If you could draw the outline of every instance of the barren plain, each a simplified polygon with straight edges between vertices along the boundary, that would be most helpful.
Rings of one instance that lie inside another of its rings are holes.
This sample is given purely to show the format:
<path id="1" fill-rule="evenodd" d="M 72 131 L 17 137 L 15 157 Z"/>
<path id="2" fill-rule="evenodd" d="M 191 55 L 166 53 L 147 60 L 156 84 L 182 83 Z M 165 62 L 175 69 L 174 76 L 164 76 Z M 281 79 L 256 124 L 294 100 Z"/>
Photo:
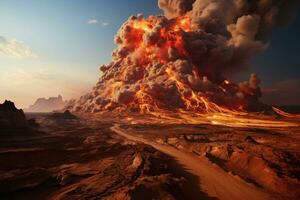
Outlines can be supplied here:
<path id="1" fill-rule="evenodd" d="M 40 125 L 34 128 L 15 130 L 1 130 L 0 145 L 0 191 L 1 199 L 299 199 L 300 145 L 299 139 L 300 131 L 298 127 L 269 129 L 257 128 L 236 128 L 204 124 L 199 125 L 179 124 L 161 124 L 148 122 L 144 124 L 131 124 L 113 121 L 107 118 L 92 120 L 85 115 L 78 118 L 72 118 L 57 114 L 27 114 L 27 118 L 35 118 Z"/>

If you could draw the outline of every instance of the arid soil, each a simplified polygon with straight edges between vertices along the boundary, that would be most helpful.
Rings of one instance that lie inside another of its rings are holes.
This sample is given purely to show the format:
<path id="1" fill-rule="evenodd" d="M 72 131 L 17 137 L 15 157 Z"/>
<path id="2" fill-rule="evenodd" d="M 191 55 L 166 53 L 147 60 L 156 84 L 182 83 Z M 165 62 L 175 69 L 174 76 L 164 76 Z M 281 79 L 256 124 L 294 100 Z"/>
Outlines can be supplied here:
<path id="1" fill-rule="evenodd" d="M 179 164 L 171 158 L 148 145 L 135 143 L 119 136 L 111 131 L 112 124 L 75 119 L 65 119 L 60 115 L 31 114 L 28 118 L 35 117 L 40 124 L 39 129 L 1 129 L 0 146 L 0 199 L 109 199 L 197 199 L 201 197 L 209 199 L 206 195 L 197 189 L 197 178 L 182 169 Z"/>
<path id="2" fill-rule="evenodd" d="M 69 115 L 27 114 L 27 119 L 34 117 L 40 125 L 34 128 L 22 129 L 1 129 L 0 140 L 0 199 L 131 199 L 241 199 L 239 195 L 244 195 L 246 200 L 249 196 L 253 199 L 299 199 L 300 195 L 299 186 L 299 162 L 300 154 L 299 129 L 272 130 L 243 128 L 232 128 L 220 126 L 204 125 L 161 125 L 153 124 L 137 125 L 119 124 L 99 117 L 97 121 L 85 118 L 74 118 Z"/>
<path id="3" fill-rule="evenodd" d="M 272 198 L 279 199 L 299 199 L 300 195 L 300 173 L 300 132 L 299 128 L 278 129 L 276 130 L 244 128 L 233 128 L 220 126 L 204 125 L 132 125 L 128 126 L 121 126 L 122 130 L 127 132 L 134 136 L 141 137 L 145 140 L 164 145 L 171 146 L 181 151 L 191 153 L 196 156 L 201 160 L 209 160 L 211 164 L 215 164 L 222 170 L 235 177 L 243 179 L 246 182 L 270 194 Z M 222 182 L 227 180 L 218 179 Z"/>

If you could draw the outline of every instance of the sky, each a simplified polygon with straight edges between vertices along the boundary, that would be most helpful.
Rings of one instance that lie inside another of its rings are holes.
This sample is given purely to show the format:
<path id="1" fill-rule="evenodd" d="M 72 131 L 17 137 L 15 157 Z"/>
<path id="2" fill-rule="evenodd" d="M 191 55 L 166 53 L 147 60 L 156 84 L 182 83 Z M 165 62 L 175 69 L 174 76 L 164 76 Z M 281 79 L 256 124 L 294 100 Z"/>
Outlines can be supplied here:
<path id="1" fill-rule="evenodd" d="M 6 99 L 14 101 L 18 107 L 24 108 L 34 103 L 37 98 L 61 95 L 66 99 L 75 98 L 83 94 L 93 87 L 100 75 L 99 66 L 109 62 L 111 58 L 111 53 L 115 46 L 113 39 L 122 23 L 131 15 L 142 13 L 146 16 L 162 13 L 157 6 L 157 0 L 74 0 L 70 1 L 56 0 L 28 0 L 24 1 L 14 0 L 0 0 L 0 103 Z M 265 41 L 270 45 L 265 52 L 252 60 L 252 67 L 235 77 L 236 81 L 244 79 L 252 72 L 256 72 L 261 77 L 263 90 L 265 94 L 263 100 L 271 104 L 300 104 L 300 58 L 300 16 L 296 16 L 288 26 L 277 28 Z"/>

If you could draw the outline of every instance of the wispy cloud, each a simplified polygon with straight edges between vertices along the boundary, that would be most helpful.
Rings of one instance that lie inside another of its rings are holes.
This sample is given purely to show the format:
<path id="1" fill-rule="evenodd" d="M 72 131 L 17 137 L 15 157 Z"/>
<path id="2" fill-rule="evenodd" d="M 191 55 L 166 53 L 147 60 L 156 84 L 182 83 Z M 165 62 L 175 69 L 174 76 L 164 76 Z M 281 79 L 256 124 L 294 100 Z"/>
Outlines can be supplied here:
<path id="1" fill-rule="evenodd" d="M 87 24 L 90 25 L 94 25 L 98 24 L 102 26 L 103 27 L 108 26 L 111 24 L 109 22 L 103 21 L 103 22 L 96 20 L 98 19 L 92 18 L 88 20 L 87 19 Z"/>
<path id="2" fill-rule="evenodd" d="M 102 26 L 108 26 L 110 24 L 107 22 L 102 22 Z"/>
<path id="3" fill-rule="evenodd" d="M 94 24 L 98 24 L 98 20 L 96 19 L 89 19 L 87 22 L 87 24 L 91 25 Z"/>
<path id="4" fill-rule="evenodd" d="M 34 53 L 29 46 L 22 42 L 15 39 L 10 39 L 3 36 L 0 36 L 0 55 L 7 57 L 14 58 L 37 58 L 37 54 Z"/>

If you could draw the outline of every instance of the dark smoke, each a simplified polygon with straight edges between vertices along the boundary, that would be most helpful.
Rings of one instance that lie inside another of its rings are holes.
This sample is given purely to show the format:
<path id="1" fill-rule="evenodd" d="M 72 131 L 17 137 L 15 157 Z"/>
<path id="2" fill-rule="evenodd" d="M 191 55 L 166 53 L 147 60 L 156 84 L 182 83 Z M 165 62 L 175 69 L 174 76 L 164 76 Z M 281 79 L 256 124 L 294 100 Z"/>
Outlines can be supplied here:
<path id="1" fill-rule="evenodd" d="M 274 27 L 282 25 L 290 16 L 289 12 L 299 1 L 268 0 L 159 0 L 158 5 L 164 12 L 166 16 L 151 16 L 146 19 L 141 15 L 131 17 L 121 27 L 115 39 L 118 46 L 112 55 L 113 59 L 111 63 L 100 68 L 103 73 L 92 92 L 82 97 L 69 107 L 76 111 L 95 112 L 109 109 L 126 108 L 145 109 L 149 111 L 149 107 L 170 109 L 179 108 L 188 109 L 200 107 L 197 99 L 201 97 L 223 106 L 235 109 L 242 107 L 246 108 L 256 102 L 261 95 L 259 85 L 260 81 L 255 74 L 251 75 L 250 79 L 240 84 L 228 83 L 224 75 L 229 72 L 239 71 L 248 65 L 251 58 L 266 49 L 267 45 L 263 40 Z"/>

